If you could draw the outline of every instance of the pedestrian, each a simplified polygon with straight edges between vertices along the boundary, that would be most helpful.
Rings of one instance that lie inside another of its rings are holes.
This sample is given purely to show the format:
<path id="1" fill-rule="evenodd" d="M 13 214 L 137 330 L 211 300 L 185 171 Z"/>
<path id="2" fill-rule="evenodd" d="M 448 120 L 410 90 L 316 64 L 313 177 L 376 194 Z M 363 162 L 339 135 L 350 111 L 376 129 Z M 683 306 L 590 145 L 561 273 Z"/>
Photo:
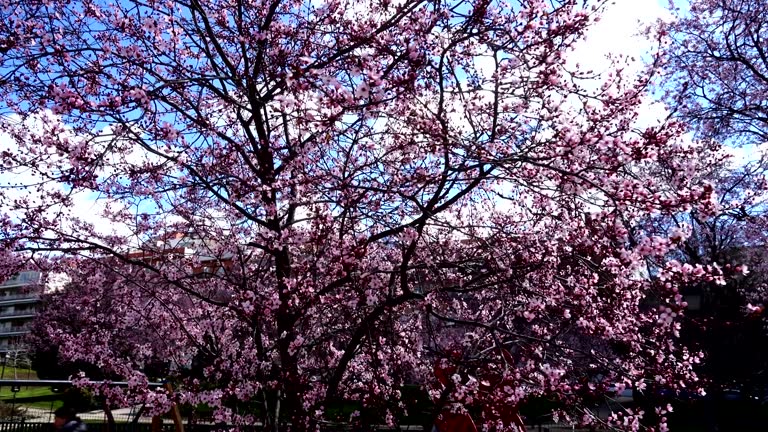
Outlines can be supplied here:
<path id="1" fill-rule="evenodd" d="M 60 407 L 54 411 L 54 425 L 57 432 L 87 432 L 87 427 L 83 421 L 76 415 L 76 411 L 74 409 L 67 407 Z"/>

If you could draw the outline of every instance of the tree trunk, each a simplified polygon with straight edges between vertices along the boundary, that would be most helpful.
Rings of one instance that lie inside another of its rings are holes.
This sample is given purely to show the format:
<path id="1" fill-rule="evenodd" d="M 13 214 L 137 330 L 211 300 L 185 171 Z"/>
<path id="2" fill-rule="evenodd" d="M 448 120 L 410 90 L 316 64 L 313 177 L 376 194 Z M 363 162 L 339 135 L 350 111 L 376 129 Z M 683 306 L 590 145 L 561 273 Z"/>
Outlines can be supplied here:
<path id="1" fill-rule="evenodd" d="M 108 402 L 105 398 L 103 402 L 103 407 L 107 421 L 107 430 L 110 432 L 116 432 L 116 423 L 112 412 Z"/>

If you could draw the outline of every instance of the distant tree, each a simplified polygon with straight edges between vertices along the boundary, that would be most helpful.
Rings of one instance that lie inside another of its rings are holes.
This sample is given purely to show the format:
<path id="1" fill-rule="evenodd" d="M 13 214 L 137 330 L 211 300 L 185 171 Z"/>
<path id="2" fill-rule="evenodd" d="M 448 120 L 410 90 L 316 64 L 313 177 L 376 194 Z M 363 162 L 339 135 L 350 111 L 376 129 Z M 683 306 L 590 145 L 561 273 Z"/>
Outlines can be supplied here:
<path id="1" fill-rule="evenodd" d="M 661 25 L 660 29 L 670 43 L 666 48 L 665 85 L 668 89 L 667 98 L 676 117 L 689 123 L 701 138 L 721 141 L 736 147 L 747 145 L 736 153 L 744 156 L 708 174 L 711 182 L 717 185 L 720 211 L 717 216 L 710 217 L 691 212 L 680 216 L 673 223 L 687 225 L 691 235 L 680 245 L 680 259 L 692 263 L 715 263 L 731 272 L 745 267 L 749 272 L 744 276 L 732 279 L 726 286 L 701 286 L 704 303 L 697 324 L 689 327 L 693 339 L 708 352 L 707 375 L 719 388 L 736 381 L 745 386 L 768 386 L 768 359 L 759 347 L 765 345 L 765 306 L 768 302 L 768 269 L 765 263 L 768 256 L 768 171 L 763 145 L 768 144 L 768 3 L 733 0 L 693 0 L 670 21 Z"/>
<path id="2" fill-rule="evenodd" d="M 696 368 L 706 380 L 708 392 L 714 393 L 736 386 L 754 394 L 761 394 L 768 385 L 768 357 L 762 348 L 768 343 L 763 311 L 768 283 L 768 231 L 766 224 L 768 220 L 767 165 L 765 157 L 757 156 L 757 160 L 743 165 L 725 164 L 705 175 L 716 187 L 719 211 L 713 215 L 704 215 L 694 210 L 673 215 L 652 218 L 648 224 L 637 229 L 645 233 L 677 231 L 676 246 L 665 259 L 674 259 L 689 265 L 710 265 L 722 268 L 725 283 L 698 282 L 686 287 L 680 287 L 680 294 L 691 300 L 693 309 L 687 311 L 681 330 L 683 343 L 705 354 L 705 361 Z"/>
<path id="3" fill-rule="evenodd" d="M 768 142 L 768 30 L 768 4 L 763 1 L 723 0 L 694 0 L 685 3 L 691 8 L 679 12 L 675 19 L 661 26 L 662 33 L 669 35 L 670 44 L 665 54 L 667 74 L 664 86 L 668 88 L 668 99 L 680 115 L 692 122 L 700 136 L 738 143 L 755 143 L 760 144 Z"/>

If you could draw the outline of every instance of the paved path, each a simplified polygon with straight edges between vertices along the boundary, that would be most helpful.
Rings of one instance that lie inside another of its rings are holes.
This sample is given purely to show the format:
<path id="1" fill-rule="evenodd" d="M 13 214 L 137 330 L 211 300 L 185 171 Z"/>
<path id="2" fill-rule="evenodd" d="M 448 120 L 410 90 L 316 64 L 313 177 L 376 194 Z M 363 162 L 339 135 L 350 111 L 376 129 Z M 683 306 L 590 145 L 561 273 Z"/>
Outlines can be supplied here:
<path id="1" fill-rule="evenodd" d="M 53 422 L 53 416 L 51 410 L 31 407 L 26 407 L 26 415 L 25 417 L 27 422 L 38 422 L 42 423 L 47 422 Z"/>
<path id="2" fill-rule="evenodd" d="M 31 422 L 40 422 L 44 423 L 53 421 L 53 414 L 51 410 L 31 407 L 26 407 L 26 421 Z M 138 412 L 138 407 L 133 408 L 129 407 L 112 410 L 112 412 L 114 417 L 117 422 L 125 422 L 133 420 L 136 412 Z M 78 414 L 84 420 L 101 420 L 106 421 L 106 416 L 103 410 L 95 410 Z M 151 418 L 145 417 L 141 417 L 138 422 L 145 423 L 151 423 Z"/>

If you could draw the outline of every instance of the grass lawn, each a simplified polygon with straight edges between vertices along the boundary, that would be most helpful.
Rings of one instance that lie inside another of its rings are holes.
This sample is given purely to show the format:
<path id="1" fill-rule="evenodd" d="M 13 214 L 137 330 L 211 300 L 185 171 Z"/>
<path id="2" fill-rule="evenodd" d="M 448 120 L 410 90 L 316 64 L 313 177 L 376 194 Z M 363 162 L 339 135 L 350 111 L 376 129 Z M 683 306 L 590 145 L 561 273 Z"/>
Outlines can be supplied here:
<path id="1" fill-rule="evenodd" d="M 25 407 L 41 409 L 54 411 L 62 406 L 63 406 L 63 401 L 59 399 L 58 400 L 42 401 L 38 401 L 24 402 L 20 404 Z"/>
<path id="2" fill-rule="evenodd" d="M 62 405 L 61 394 L 53 393 L 50 387 L 22 387 L 18 393 L 16 393 L 14 402 L 14 395 L 9 386 L 3 386 L 0 390 L 0 400 L 7 403 L 14 403 L 24 406 L 45 409 L 56 409 Z"/>
<path id="3" fill-rule="evenodd" d="M 0 379 L 8 379 L 31 380 L 36 380 L 38 379 L 37 375 L 35 371 L 27 368 L 17 368 L 9 365 L 5 365 L 4 371 L 1 365 L 0 368 Z"/>
<path id="4" fill-rule="evenodd" d="M 50 387 L 21 387 L 20 391 L 16 393 L 16 399 L 33 398 L 44 396 L 52 396 L 57 394 L 52 392 Z M 0 400 L 8 400 L 13 399 L 14 395 L 12 391 L 10 386 L 3 386 L 0 390 Z"/>
<path id="5" fill-rule="evenodd" d="M 21 387 L 20 391 L 15 395 L 15 403 L 29 407 L 45 409 L 56 409 L 62 405 L 61 396 L 52 392 L 50 387 Z M 0 365 L 0 379 L 13 380 L 13 379 L 26 380 L 37 380 L 38 378 L 35 371 L 27 368 L 15 367 L 6 365 L 4 369 Z M 0 401 L 11 403 L 14 399 L 14 395 L 10 386 L 2 386 L 0 389 Z"/>

